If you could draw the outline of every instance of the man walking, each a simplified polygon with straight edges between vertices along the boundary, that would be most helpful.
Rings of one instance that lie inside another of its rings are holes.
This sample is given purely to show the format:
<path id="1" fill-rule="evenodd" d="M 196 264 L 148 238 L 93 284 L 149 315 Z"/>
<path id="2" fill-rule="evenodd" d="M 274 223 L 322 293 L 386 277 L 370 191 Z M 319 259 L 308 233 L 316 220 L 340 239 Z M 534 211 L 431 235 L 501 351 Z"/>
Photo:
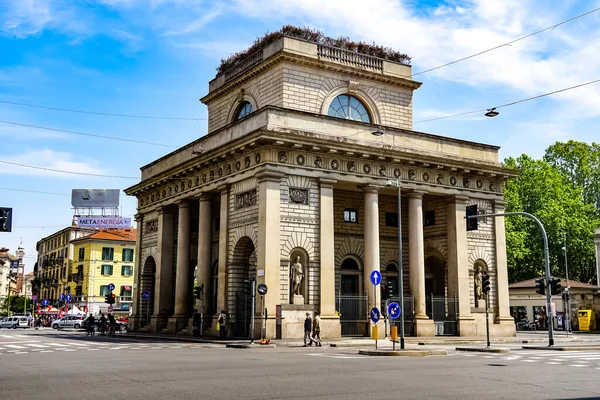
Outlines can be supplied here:
<path id="1" fill-rule="evenodd" d="M 192 321 L 192 335 L 196 337 L 201 336 L 201 328 L 202 330 L 201 323 L 201 316 L 197 309 L 195 309 L 193 314 Z"/>
<path id="2" fill-rule="evenodd" d="M 307 347 L 307 345 L 313 346 L 312 345 L 311 335 L 312 325 L 312 320 L 309 312 L 306 312 L 306 318 L 304 322 L 304 347 Z M 307 343 L 308 340 L 308 344 Z"/>
<path id="3" fill-rule="evenodd" d="M 220 337 L 221 338 L 226 338 L 227 336 L 226 326 L 227 320 L 227 315 L 225 311 L 226 310 L 222 310 L 219 316 L 217 321 L 219 325 Z"/>
<path id="4" fill-rule="evenodd" d="M 322 347 L 322 344 L 320 336 L 320 319 L 319 312 L 315 310 L 315 317 L 313 321 L 313 328 L 311 344 L 313 340 L 314 341 L 317 347 Z"/>

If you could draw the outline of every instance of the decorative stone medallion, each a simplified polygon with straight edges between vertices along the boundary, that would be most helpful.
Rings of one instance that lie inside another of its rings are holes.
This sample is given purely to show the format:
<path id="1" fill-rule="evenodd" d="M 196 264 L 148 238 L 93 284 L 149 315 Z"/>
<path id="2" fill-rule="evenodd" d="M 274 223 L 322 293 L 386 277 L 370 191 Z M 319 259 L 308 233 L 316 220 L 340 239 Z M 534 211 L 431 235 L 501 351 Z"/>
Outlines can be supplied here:
<path id="1" fill-rule="evenodd" d="M 450 183 L 453 187 L 454 186 L 457 184 L 457 180 L 456 177 L 452 176 L 450 179 Z"/>
<path id="2" fill-rule="evenodd" d="M 381 167 L 380 165 L 379 172 L 379 176 L 385 177 L 386 175 L 386 167 L 382 165 Z"/>
<path id="3" fill-rule="evenodd" d="M 321 157 L 319 156 L 317 156 L 314 163 L 315 167 L 320 168 L 322 168 L 322 164 L 323 162 Z"/>
<path id="4" fill-rule="evenodd" d="M 468 188 L 469 188 L 470 184 L 470 179 L 468 178 L 463 178 L 463 187 Z"/>
<path id="5" fill-rule="evenodd" d="M 165 198 L 166 196 L 166 191 L 164 188 L 162 191 L 162 197 Z"/>
<path id="6" fill-rule="evenodd" d="M 305 163 L 305 159 L 304 155 L 301 155 L 301 154 L 297 156 L 296 160 L 299 165 L 304 165 Z"/>
<path id="7" fill-rule="evenodd" d="M 371 172 L 371 166 L 369 164 L 365 164 L 363 167 L 363 169 L 366 174 L 370 174 Z"/>
<path id="8" fill-rule="evenodd" d="M 416 174 L 414 170 L 409 170 L 408 172 L 408 176 L 409 180 L 415 180 L 416 176 Z"/>
<path id="9" fill-rule="evenodd" d="M 351 172 L 355 172 L 356 170 L 356 166 L 354 162 L 352 161 L 351 160 L 348 164 L 348 171 Z"/>
<path id="10" fill-rule="evenodd" d="M 244 159 L 244 163 L 246 168 L 250 167 L 251 161 L 249 156 L 246 156 Z"/>
<path id="11" fill-rule="evenodd" d="M 428 182 L 430 178 L 430 177 L 429 173 L 425 172 L 423 175 L 423 181 Z"/>
<path id="12" fill-rule="evenodd" d="M 260 153 L 257 153 L 255 156 L 255 160 L 256 164 L 260 163 L 261 159 L 261 157 Z"/>
<path id="13" fill-rule="evenodd" d="M 211 181 L 214 180 L 215 176 L 214 170 L 211 170 L 209 173 L 209 177 Z"/>
<path id="14" fill-rule="evenodd" d="M 495 186 L 495 182 L 493 181 L 491 181 L 489 185 L 489 189 L 490 191 L 494 191 L 496 190 Z"/>
<path id="15" fill-rule="evenodd" d="M 280 151 L 278 154 L 278 161 L 281 163 L 287 163 L 287 153 L 284 151 Z"/>
<path id="16" fill-rule="evenodd" d="M 223 173 L 223 171 L 222 167 L 219 167 L 217 171 L 218 176 L 221 177 Z"/>
<path id="17" fill-rule="evenodd" d="M 140 198 L 140 206 L 144 206 L 145 202 L 146 201 L 142 198 L 141 200 Z"/>
<path id="18" fill-rule="evenodd" d="M 179 186 L 176 184 L 174 187 L 174 192 L 177 194 L 179 191 Z"/>
<path id="19" fill-rule="evenodd" d="M 239 171 L 241 167 L 241 165 L 240 161 L 237 161 L 235 165 L 236 170 Z"/>
<path id="20" fill-rule="evenodd" d="M 298 204 L 308 205 L 308 190 L 306 189 L 302 189 L 290 188 L 289 191 L 289 196 L 291 203 Z"/>
<path id="21" fill-rule="evenodd" d="M 173 191 L 172 192 L 172 187 L 169 187 L 168 190 L 168 196 L 171 196 Z"/>
<path id="22" fill-rule="evenodd" d="M 203 173 L 202 178 L 203 183 L 206 183 L 207 179 L 207 175 L 205 173 L 204 175 Z"/>
<path id="23" fill-rule="evenodd" d="M 334 159 L 331 164 L 332 169 L 337 170 L 339 169 L 339 161 Z"/>
<path id="24" fill-rule="evenodd" d="M 443 185 L 443 176 L 442 174 L 438 174 L 436 181 L 436 183 L 441 185 L 442 183 Z"/>
<path id="25" fill-rule="evenodd" d="M 154 202 L 154 194 L 152 194 L 151 197 L 151 201 Z"/>
<path id="26" fill-rule="evenodd" d="M 251 206 L 256 205 L 256 190 L 252 190 L 247 192 L 239 194 L 235 196 L 235 207 L 236 209 L 245 208 Z"/>
<path id="27" fill-rule="evenodd" d="M 394 169 L 394 176 L 397 178 L 399 178 L 401 174 L 401 170 L 399 168 L 395 168 L 397 169 Z"/>
<path id="28" fill-rule="evenodd" d="M 190 178 L 187 182 L 188 189 L 190 189 L 192 186 L 192 181 Z"/>
<path id="29" fill-rule="evenodd" d="M 226 167 L 226 174 L 229 174 L 227 175 L 231 174 L 232 168 L 231 164 L 227 164 Z"/>
<path id="30" fill-rule="evenodd" d="M 483 186 L 483 181 L 481 180 L 477 180 L 476 183 L 477 188 L 481 189 Z"/>

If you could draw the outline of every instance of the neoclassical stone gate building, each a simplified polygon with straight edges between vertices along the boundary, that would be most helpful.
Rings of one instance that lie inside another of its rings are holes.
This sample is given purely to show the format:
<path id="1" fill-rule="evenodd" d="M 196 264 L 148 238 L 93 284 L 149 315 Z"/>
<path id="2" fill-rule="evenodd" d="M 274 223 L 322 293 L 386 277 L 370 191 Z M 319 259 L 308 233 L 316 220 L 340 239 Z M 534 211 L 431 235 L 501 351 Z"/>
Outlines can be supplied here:
<path id="1" fill-rule="evenodd" d="M 397 188 L 385 186 L 388 181 L 401 180 L 404 291 L 411 304 L 404 314 L 412 322 L 407 334 L 430 336 L 435 334 L 433 313 L 428 309 L 430 297 L 446 299 L 441 310 L 455 318 L 457 334 L 468 336 L 485 334 L 485 313 L 476 297 L 475 272 L 479 267 L 491 276 L 492 288 L 489 299 L 492 335 L 514 335 L 514 322 L 510 315 L 504 222 L 502 218 L 481 220 L 478 231 L 466 232 L 465 207 L 476 203 L 481 213 L 503 212 L 502 182 L 512 175 L 498 163 L 498 147 L 412 131 L 412 94 L 421 84 L 412 80 L 410 66 L 284 36 L 210 81 L 209 93 L 200 100 L 208 106 L 209 134 L 143 167 L 141 182 L 125 191 L 138 198 L 138 227 L 133 312 L 130 329 L 173 332 L 188 328 L 193 307 L 201 308 L 206 317 L 205 332 L 215 332 L 215 317 L 223 308 L 229 315 L 228 336 L 248 336 L 250 307 L 245 289 L 248 280 L 268 284 L 266 336 L 301 337 L 304 313 L 318 311 L 322 319 L 322 337 L 341 336 L 340 309 L 344 300 L 355 299 L 353 323 L 359 324 L 355 334 L 367 333 L 367 310 L 376 305 L 381 308 L 380 290 L 373 290 L 369 277 L 373 270 L 380 270 L 396 294 L 398 275 Z M 304 273 L 296 294 L 292 293 L 291 269 L 298 261 Z M 203 286 L 203 301 L 193 304 L 193 285 Z M 142 299 L 141 292 L 148 291 L 149 299 Z"/>

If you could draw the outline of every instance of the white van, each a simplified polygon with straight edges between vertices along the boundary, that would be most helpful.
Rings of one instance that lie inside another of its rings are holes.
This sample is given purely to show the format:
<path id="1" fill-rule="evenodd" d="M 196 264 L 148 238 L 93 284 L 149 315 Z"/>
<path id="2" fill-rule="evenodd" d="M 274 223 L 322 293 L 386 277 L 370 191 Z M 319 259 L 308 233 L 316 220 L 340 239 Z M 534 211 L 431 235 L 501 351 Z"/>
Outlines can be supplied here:
<path id="1" fill-rule="evenodd" d="M 22 316 L 16 316 L 14 317 L 8 317 L 1 320 L 0 321 L 0 328 L 11 328 L 15 329 L 20 328 L 28 328 L 29 326 L 28 321 L 28 317 Z"/>

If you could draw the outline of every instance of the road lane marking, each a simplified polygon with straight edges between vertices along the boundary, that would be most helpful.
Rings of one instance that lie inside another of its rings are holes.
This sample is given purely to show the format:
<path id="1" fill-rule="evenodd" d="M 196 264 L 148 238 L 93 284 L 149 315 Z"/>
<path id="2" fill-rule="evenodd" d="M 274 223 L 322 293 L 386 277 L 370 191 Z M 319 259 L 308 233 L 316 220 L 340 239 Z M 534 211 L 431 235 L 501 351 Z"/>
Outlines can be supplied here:
<path id="1" fill-rule="evenodd" d="M 40 353 L 50 353 L 55 351 L 52 350 L 44 350 L 40 351 Z"/>
<path id="2" fill-rule="evenodd" d="M 60 347 L 69 347 L 69 345 L 60 343 L 52 342 L 50 342 L 49 345 Z"/>
<path id="3" fill-rule="evenodd" d="M 25 349 L 25 347 L 17 345 L 12 345 L 8 344 L 10 345 L 5 345 L 5 347 L 7 347 L 17 349 Z"/>
<path id="4" fill-rule="evenodd" d="M 26 346 L 33 347 L 41 348 L 45 348 L 49 347 L 47 345 L 43 345 L 32 343 L 29 343 L 25 344 Z"/>

